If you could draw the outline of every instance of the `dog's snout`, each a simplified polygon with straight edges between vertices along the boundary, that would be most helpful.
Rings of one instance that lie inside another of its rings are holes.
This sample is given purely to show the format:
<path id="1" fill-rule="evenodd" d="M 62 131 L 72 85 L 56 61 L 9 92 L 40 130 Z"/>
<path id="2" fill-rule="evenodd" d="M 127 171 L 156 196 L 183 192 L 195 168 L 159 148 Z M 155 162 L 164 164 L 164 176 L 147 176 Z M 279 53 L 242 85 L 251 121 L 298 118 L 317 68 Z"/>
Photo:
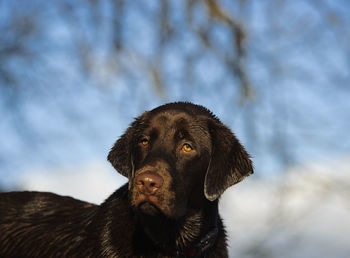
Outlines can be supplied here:
<path id="1" fill-rule="evenodd" d="M 151 172 L 144 172 L 136 177 L 135 181 L 137 187 L 140 192 L 147 195 L 151 195 L 155 194 L 158 189 L 162 187 L 163 183 L 163 178 L 159 175 L 155 173 Z"/>

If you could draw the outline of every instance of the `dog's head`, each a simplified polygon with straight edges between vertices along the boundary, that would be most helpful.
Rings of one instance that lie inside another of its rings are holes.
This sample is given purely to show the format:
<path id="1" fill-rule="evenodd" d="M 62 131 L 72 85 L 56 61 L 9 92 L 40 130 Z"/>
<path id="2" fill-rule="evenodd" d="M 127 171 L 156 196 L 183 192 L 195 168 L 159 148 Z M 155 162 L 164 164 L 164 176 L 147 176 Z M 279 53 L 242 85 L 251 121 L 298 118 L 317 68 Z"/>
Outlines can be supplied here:
<path id="1" fill-rule="evenodd" d="M 184 215 L 189 207 L 193 208 L 200 207 L 204 202 L 216 200 L 228 187 L 237 183 L 254 171 L 248 154 L 228 127 L 224 125 L 208 110 L 201 106 L 183 102 L 177 102 L 164 105 L 144 113 L 136 119 L 115 144 L 108 155 L 108 159 L 119 173 L 129 178 L 130 199 L 132 207 L 151 216 L 160 212 L 166 216 L 176 218 Z"/>

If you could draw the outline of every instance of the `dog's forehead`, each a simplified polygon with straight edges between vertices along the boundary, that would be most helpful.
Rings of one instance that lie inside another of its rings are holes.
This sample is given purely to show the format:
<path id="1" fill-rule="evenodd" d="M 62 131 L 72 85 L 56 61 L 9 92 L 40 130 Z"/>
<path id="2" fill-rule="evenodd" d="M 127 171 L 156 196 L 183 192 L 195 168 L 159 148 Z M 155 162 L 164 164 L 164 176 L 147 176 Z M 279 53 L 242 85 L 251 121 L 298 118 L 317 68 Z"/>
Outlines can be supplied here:
<path id="1" fill-rule="evenodd" d="M 170 110 L 168 111 L 164 111 L 157 114 L 156 114 L 150 118 L 150 124 L 152 127 L 173 128 L 189 128 L 192 123 L 194 122 L 194 117 L 183 111 L 177 111 Z M 196 119 L 196 123 L 198 123 L 198 119 Z"/>
<path id="2" fill-rule="evenodd" d="M 176 135 L 181 138 L 183 137 L 188 138 L 188 137 L 192 140 L 194 140 L 201 146 L 210 150 L 211 148 L 210 134 L 208 130 L 207 120 L 208 116 L 189 114 L 185 111 L 173 110 L 169 110 L 160 112 L 156 114 L 152 114 L 149 118 L 148 129 L 146 129 L 146 134 L 150 133 L 155 132 L 163 137 L 170 137 L 172 138 Z"/>

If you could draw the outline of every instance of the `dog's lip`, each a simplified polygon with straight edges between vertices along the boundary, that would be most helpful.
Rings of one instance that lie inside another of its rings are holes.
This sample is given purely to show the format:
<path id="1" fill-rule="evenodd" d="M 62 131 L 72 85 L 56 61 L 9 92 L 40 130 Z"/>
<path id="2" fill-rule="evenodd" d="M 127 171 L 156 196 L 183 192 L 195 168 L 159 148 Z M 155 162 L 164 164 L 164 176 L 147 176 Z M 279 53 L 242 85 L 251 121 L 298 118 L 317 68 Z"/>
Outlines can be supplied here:
<path id="1" fill-rule="evenodd" d="M 149 201 L 144 201 L 140 202 L 137 206 L 139 208 L 144 205 L 150 205 L 156 207 L 157 207 L 155 204 Z"/>
<path id="2" fill-rule="evenodd" d="M 136 205 L 139 209 L 143 204 L 148 203 L 158 208 L 159 204 L 158 198 L 156 196 L 150 195 L 140 194 L 137 198 Z"/>
<path id="3" fill-rule="evenodd" d="M 140 212 L 150 215 L 155 215 L 161 213 L 161 211 L 158 206 L 153 203 L 149 201 L 143 201 L 139 203 L 137 207 Z"/>
<path id="4" fill-rule="evenodd" d="M 137 202 L 138 204 L 142 204 L 144 202 L 148 202 L 152 203 L 157 206 L 158 202 L 158 198 L 156 196 L 152 195 L 139 194 L 138 199 L 137 197 Z"/>

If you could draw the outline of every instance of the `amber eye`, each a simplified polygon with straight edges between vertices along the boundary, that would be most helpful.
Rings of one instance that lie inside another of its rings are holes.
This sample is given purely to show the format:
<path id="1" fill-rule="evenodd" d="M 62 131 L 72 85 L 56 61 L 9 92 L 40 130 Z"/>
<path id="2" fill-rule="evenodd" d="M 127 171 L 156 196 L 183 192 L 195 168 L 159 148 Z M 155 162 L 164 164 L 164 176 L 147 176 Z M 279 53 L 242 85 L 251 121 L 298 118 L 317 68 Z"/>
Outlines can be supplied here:
<path id="1" fill-rule="evenodd" d="M 184 144 L 182 148 L 183 151 L 188 152 L 192 151 L 194 149 L 190 146 L 192 145 L 186 144 Z"/>
<path id="2" fill-rule="evenodd" d="M 149 144 L 149 140 L 145 138 L 141 140 L 141 144 L 144 146 L 147 146 Z"/>

